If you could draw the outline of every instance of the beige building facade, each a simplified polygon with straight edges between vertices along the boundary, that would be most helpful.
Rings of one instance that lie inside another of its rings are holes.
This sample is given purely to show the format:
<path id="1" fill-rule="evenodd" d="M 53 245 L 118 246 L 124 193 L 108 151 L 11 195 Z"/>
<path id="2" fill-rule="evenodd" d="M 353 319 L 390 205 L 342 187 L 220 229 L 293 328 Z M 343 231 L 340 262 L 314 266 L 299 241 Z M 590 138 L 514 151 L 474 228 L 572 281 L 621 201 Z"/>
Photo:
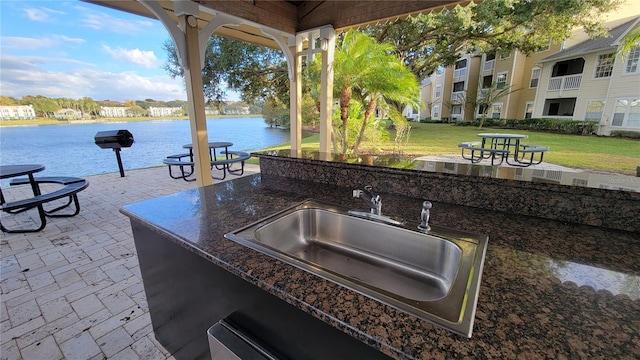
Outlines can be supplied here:
<path id="1" fill-rule="evenodd" d="M 511 88 L 512 92 L 494 102 L 488 112 L 488 117 L 499 119 L 518 119 L 547 117 L 560 119 L 593 121 L 598 123 L 598 134 L 609 135 L 615 130 L 630 131 L 640 131 L 640 43 L 624 55 L 617 51 L 623 37 L 631 31 L 640 27 L 640 5 L 630 4 L 612 16 L 606 24 L 610 36 L 591 39 L 582 31 L 576 31 L 572 37 L 561 43 L 551 44 L 546 49 L 527 55 L 517 51 L 505 55 L 483 54 L 466 54 L 453 66 L 441 69 L 424 81 L 421 87 L 423 106 L 420 118 L 438 120 L 472 120 L 481 116 L 482 109 L 465 106 L 450 106 L 458 100 L 473 95 L 476 87 L 479 94 L 492 85 Z M 463 80 L 455 75 L 460 75 L 460 61 L 466 61 L 468 78 Z M 464 81 L 464 88 L 462 93 L 460 81 Z"/>

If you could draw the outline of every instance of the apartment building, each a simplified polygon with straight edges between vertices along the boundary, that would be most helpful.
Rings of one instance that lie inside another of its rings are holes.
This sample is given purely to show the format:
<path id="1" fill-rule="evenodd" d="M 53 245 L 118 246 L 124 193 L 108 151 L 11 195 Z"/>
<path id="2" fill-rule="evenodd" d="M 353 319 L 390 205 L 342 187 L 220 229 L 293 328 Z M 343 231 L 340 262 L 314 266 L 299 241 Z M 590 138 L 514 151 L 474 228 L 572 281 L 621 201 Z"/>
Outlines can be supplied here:
<path id="1" fill-rule="evenodd" d="M 148 110 L 148 116 L 152 117 L 171 116 L 179 116 L 183 115 L 184 111 L 181 107 L 149 107 Z"/>
<path id="2" fill-rule="evenodd" d="M 122 106 L 118 107 L 114 106 L 101 106 L 100 109 L 100 116 L 105 117 L 130 117 L 134 116 L 130 110 L 130 108 Z"/>
<path id="3" fill-rule="evenodd" d="M 35 111 L 32 105 L 20 105 L 16 106 L 0 106 L 0 120 L 23 119 L 35 119 L 36 115 Z"/>
<path id="4" fill-rule="evenodd" d="M 421 85 L 421 94 L 424 107 L 419 118 L 462 120 L 471 120 L 480 117 L 483 109 L 475 109 L 455 103 L 475 93 L 472 86 L 476 86 L 480 95 L 493 84 L 499 88 L 509 87 L 513 91 L 492 104 L 487 115 L 492 118 L 517 119 L 536 117 L 547 117 L 574 120 L 585 120 L 598 122 L 598 134 L 608 135 L 614 130 L 640 131 L 640 43 L 627 54 L 619 54 L 617 50 L 623 37 L 634 29 L 640 27 L 640 8 L 634 4 L 613 15 L 613 20 L 606 22 L 610 36 L 590 39 L 584 31 L 576 31 L 570 39 L 558 44 L 552 44 L 536 53 L 527 55 L 517 51 L 507 54 L 466 54 L 454 65 L 437 71 Z M 470 77 L 477 76 L 476 80 L 470 78 L 462 79 L 465 72 Z M 630 13 L 635 15 L 629 17 L 621 17 Z"/>
<path id="5" fill-rule="evenodd" d="M 540 82 L 546 85 L 538 88 L 534 110 L 534 116 L 562 118 L 573 120 L 586 120 L 598 122 L 598 135 L 608 135 L 614 130 L 640 131 L 640 43 L 624 55 L 617 52 L 621 39 L 632 30 L 640 26 L 640 16 L 612 21 L 609 35 L 611 36 L 585 40 L 540 60 L 541 69 Z"/>
<path id="6" fill-rule="evenodd" d="M 83 116 L 81 111 L 73 109 L 65 108 L 64 108 L 54 112 L 53 117 L 57 119 L 64 120 L 73 120 L 82 119 Z"/>

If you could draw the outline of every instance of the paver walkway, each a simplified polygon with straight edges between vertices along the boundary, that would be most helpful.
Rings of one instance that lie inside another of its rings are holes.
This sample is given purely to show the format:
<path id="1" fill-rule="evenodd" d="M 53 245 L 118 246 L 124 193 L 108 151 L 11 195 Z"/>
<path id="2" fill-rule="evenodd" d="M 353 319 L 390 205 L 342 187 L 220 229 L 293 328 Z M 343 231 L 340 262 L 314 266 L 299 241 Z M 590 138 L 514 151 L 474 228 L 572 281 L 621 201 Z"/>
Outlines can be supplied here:
<path id="1" fill-rule="evenodd" d="M 1 337 L 0 358 L 33 360 L 48 359 L 161 359 L 172 358 L 154 338 L 129 220 L 118 211 L 123 205 L 196 187 L 196 184 L 170 178 L 166 167 L 127 171 L 124 178 L 115 173 L 87 177 L 91 186 L 78 194 L 81 207 L 81 213 L 75 217 L 48 219 L 46 228 L 42 232 L 27 234 L 0 234 L 1 263 L 0 270 L 0 309 Z M 31 210 L 14 218 L 3 213 L 2 220 L 8 228 L 37 218 L 37 211 Z M 7 200 L 28 196 L 31 190 L 29 186 L 2 188 Z M 259 171 L 259 166 L 246 165 L 245 176 Z M 226 176 L 231 180 L 237 176 Z"/>

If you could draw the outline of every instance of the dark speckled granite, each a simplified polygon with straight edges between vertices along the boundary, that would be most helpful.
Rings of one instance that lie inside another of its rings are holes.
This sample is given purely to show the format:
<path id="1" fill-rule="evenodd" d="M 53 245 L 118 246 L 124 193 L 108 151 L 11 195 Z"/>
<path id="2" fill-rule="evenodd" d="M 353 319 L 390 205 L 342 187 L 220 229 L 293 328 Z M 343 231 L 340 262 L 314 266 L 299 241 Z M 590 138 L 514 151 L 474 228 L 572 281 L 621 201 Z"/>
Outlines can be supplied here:
<path id="1" fill-rule="evenodd" d="M 276 151 L 252 154 L 260 158 L 261 170 L 264 178 L 273 175 L 329 184 L 337 184 L 354 188 L 370 185 L 378 191 L 430 200 L 522 215 L 532 216 L 615 229 L 640 232 L 640 192 L 607 190 L 594 188 L 562 185 L 551 183 L 530 182 L 481 176 L 471 176 L 415 170 L 417 165 L 414 160 L 389 157 L 348 157 L 341 158 L 337 155 L 306 151 L 292 157 L 289 151 Z M 640 179 L 631 178 L 637 184 Z"/>
<path id="2" fill-rule="evenodd" d="M 355 292 L 249 249 L 224 238 L 224 234 L 308 198 L 314 198 L 356 208 L 363 208 L 360 200 L 351 198 L 351 188 L 305 181 L 271 175 L 263 177 L 255 175 L 212 186 L 188 191 L 125 206 L 121 211 L 131 217 L 139 219 L 155 231 L 171 235 L 177 244 L 206 258 L 221 267 L 369 345 L 395 358 L 410 359 L 499 358 L 540 359 L 604 358 L 637 359 L 640 355 L 640 234 L 507 213 L 434 201 L 431 223 L 461 230 L 488 234 L 489 240 L 472 339 L 464 338 Z M 417 220 L 422 199 L 388 194 L 382 192 L 385 214 Z"/>

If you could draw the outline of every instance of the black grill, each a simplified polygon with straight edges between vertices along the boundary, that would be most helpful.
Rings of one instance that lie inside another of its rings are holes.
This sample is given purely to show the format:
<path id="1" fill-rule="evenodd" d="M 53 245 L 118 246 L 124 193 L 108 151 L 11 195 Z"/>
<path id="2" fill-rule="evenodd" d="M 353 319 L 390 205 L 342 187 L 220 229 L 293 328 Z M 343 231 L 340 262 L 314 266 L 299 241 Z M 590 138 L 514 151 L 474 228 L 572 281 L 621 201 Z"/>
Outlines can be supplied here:
<path id="1" fill-rule="evenodd" d="M 113 149 L 126 148 L 130 147 L 134 142 L 134 138 L 132 134 L 127 130 L 110 130 L 108 131 L 101 131 L 96 134 L 94 138 L 95 144 L 104 149 Z"/>
<path id="2" fill-rule="evenodd" d="M 134 136 L 127 130 L 110 130 L 108 131 L 103 131 L 99 132 L 94 136 L 95 144 L 104 149 L 112 149 L 116 153 L 116 157 L 118 164 L 121 177 L 125 177 L 122 162 L 120 155 L 120 149 L 130 147 L 134 142 Z"/>

